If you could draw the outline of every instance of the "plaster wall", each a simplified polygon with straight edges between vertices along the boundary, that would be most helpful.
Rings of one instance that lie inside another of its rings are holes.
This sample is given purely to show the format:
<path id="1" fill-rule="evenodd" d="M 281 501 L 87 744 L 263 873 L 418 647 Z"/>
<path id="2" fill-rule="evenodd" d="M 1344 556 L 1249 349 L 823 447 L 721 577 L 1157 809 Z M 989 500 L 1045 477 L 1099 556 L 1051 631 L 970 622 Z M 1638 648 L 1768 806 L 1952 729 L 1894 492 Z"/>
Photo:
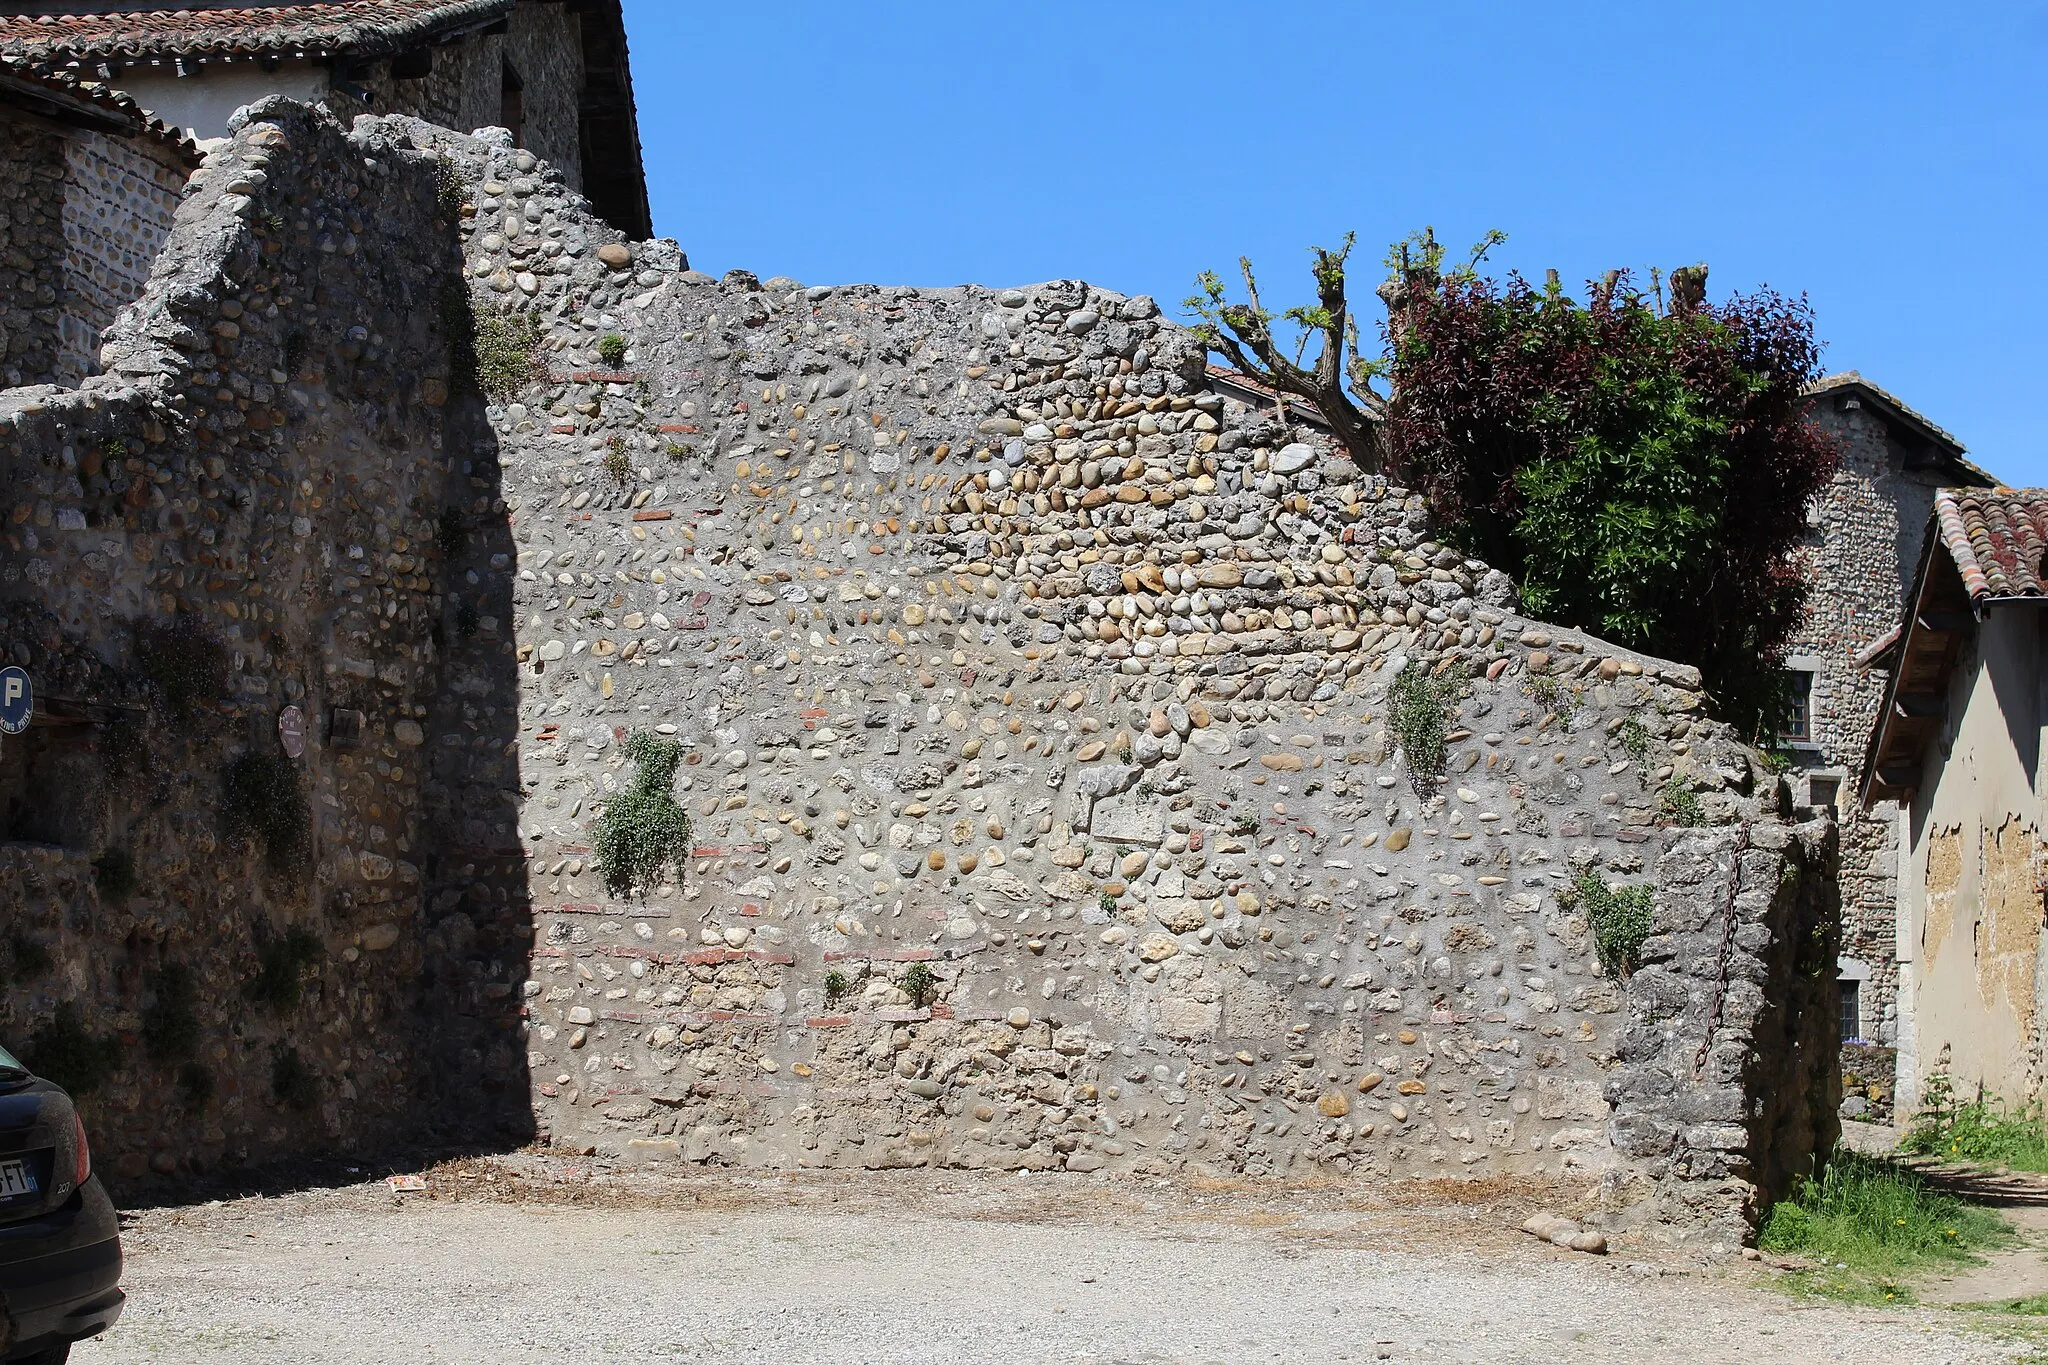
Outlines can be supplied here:
<path id="1" fill-rule="evenodd" d="M 197 68 L 198 74 L 180 77 L 170 65 L 124 67 L 118 84 L 148 112 L 200 140 L 226 136 L 233 112 L 272 93 L 311 103 L 323 98 L 330 85 L 327 65 L 309 61 L 281 61 L 271 70 L 255 62 L 207 63 Z"/>
<path id="2" fill-rule="evenodd" d="M 1901 1051 L 1901 1102 L 1907 1110 L 1918 1104 L 1930 1075 L 1943 1071 L 1968 1094 L 1981 1087 L 2011 1100 L 2036 1098 L 2043 1082 L 2039 1011 L 2042 897 L 2036 885 L 2041 869 L 2042 797 L 2039 766 L 2044 710 L 2044 660 L 2040 608 L 2030 604 L 1993 605 L 1951 683 L 1947 726 L 1928 756 L 1910 819 L 1911 846 L 1901 879 L 1899 950 L 1913 1030 Z"/>

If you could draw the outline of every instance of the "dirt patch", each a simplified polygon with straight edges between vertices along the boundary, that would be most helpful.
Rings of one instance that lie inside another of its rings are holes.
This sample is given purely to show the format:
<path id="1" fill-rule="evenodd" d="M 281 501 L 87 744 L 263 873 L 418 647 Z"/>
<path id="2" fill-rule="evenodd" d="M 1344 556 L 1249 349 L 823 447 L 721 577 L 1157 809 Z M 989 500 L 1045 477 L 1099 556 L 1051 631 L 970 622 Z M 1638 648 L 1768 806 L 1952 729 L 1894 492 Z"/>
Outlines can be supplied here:
<path id="1" fill-rule="evenodd" d="M 1114 1181 L 1067 1176 L 991 1177 L 925 1172 L 659 1175 L 598 1170 L 528 1154 L 434 1166 L 417 1194 L 370 1184 L 143 1212 L 128 1230 L 130 1311 L 113 1335 L 78 1350 L 79 1365 L 164 1360 L 339 1362 L 776 1361 L 1232 1361 L 1266 1359 L 1429 1361 L 1836 1361 L 1863 1357 L 1981 1362 L 2012 1359 L 2016 1349 L 1971 1333 L 1953 1312 L 1853 1309 L 1799 1302 L 1766 1288 L 1768 1271 L 1644 1247 L 1622 1231 L 1607 1258 L 1561 1251 L 1514 1231 L 1535 1203 L 1589 1194 L 1569 1187 L 1486 1181 L 1352 1186 Z"/>

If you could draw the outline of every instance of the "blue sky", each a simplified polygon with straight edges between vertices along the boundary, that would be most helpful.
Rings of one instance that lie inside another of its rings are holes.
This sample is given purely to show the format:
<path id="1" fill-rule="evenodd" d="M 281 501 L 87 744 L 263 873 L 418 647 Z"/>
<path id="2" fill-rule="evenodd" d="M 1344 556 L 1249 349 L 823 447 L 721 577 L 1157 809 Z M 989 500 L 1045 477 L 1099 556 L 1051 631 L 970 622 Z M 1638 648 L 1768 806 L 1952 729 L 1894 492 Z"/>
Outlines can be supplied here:
<path id="1" fill-rule="evenodd" d="M 1856 368 L 1961 437 L 1978 461 L 2013 484 L 2048 484 L 2042 382 L 2048 278 L 2035 260 L 2048 209 L 2048 3 L 1675 4 L 1465 3 L 988 3 L 625 0 L 656 232 L 678 238 L 698 269 L 790 275 L 806 283 L 1011 284 L 1068 276 L 1177 307 L 1198 271 L 1253 257 L 1269 305 L 1307 295 L 1306 247 L 1356 229 L 1366 259 L 1425 223 L 1459 246 L 1496 227 L 1510 234 L 1496 265 L 1582 281 L 1608 268 L 1709 262 L 1714 295 L 1766 285 L 1811 297 L 1830 370 Z"/>

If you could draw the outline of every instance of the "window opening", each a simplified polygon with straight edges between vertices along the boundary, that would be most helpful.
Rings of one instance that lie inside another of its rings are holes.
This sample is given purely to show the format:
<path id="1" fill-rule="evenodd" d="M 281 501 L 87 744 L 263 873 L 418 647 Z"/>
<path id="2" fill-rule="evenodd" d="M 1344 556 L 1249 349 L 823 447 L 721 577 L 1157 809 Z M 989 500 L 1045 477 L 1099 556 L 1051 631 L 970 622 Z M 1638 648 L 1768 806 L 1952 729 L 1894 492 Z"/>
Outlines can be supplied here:
<path id="1" fill-rule="evenodd" d="M 499 124 L 511 132 L 514 145 L 523 145 L 524 104 L 523 81 L 508 61 L 502 64 L 501 85 L 501 100 Z"/>
<path id="2" fill-rule="evenodd" d="M 1860 1041 L 1860 981 L 1852 978 L 1838 979 L 1839 1020 L 1840 1038 L 1844 1041 Z"/>
<path id="3" fill-rule="evenodd" d="M 1806 670 L 1787 670 L 1790 681 L 1791 701 L 1786 721 L 1780 736 L 1784 742 L 1809 743 L 1812 738 L 1812 713 L 1811 700 L 1814 672 Z"/>

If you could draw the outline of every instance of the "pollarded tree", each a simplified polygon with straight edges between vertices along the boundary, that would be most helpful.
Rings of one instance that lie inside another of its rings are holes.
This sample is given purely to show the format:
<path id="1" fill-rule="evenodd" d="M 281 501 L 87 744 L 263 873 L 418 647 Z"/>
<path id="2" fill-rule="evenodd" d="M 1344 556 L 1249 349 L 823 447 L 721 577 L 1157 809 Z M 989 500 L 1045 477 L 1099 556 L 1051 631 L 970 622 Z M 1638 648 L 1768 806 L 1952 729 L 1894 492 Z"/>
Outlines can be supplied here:
<path id="1" fill-rule="evenodd" d="M 1363 438 L 1336 432 L 1362 463 L 1421 489 L 1448 537 L 1516 578 L 1530 613 L 1698 667 L 1726 717 L 1765 738 L 1781 719 L 1783 652 L 1804 616 L 1806 576 L 1798 554 L 1809 502 L 1825 488 L 1838 459 L 1828 436 L 1805 418 L 1802 391 L 1819 372 L 1810 307 L 1767 290 L 1708 302 L 1705 266 L 1680 268 L 1645 292 L 1618 270 L 1591 284 L 1583 303 L 1567 295 L 1553 273 L 1541 289 L 1514 274 L 1499 282 L 1476 271 L 1496 233 L 1462 266 L 1446 271 L 1432 235 L 1424 234 L 1399 247 L 1380 293 L 1388 308 L 1382 357 L 1361 359 L 1351 323 L 1340 324 L 1350 409 L 1363 417 Z M 1258 378 L 1296 393 L 1270 334 L 1271 314 L 1221 302 L 1205 280 L 1204 339 Z M 1279 315 L 1331 342 L 1325 320 L 1345 318 L 1342 272 L 1317 253 L 1318 308 Z M 1384 398 L 1370 388 L 1379 375 L 1392 383 Z"/>

